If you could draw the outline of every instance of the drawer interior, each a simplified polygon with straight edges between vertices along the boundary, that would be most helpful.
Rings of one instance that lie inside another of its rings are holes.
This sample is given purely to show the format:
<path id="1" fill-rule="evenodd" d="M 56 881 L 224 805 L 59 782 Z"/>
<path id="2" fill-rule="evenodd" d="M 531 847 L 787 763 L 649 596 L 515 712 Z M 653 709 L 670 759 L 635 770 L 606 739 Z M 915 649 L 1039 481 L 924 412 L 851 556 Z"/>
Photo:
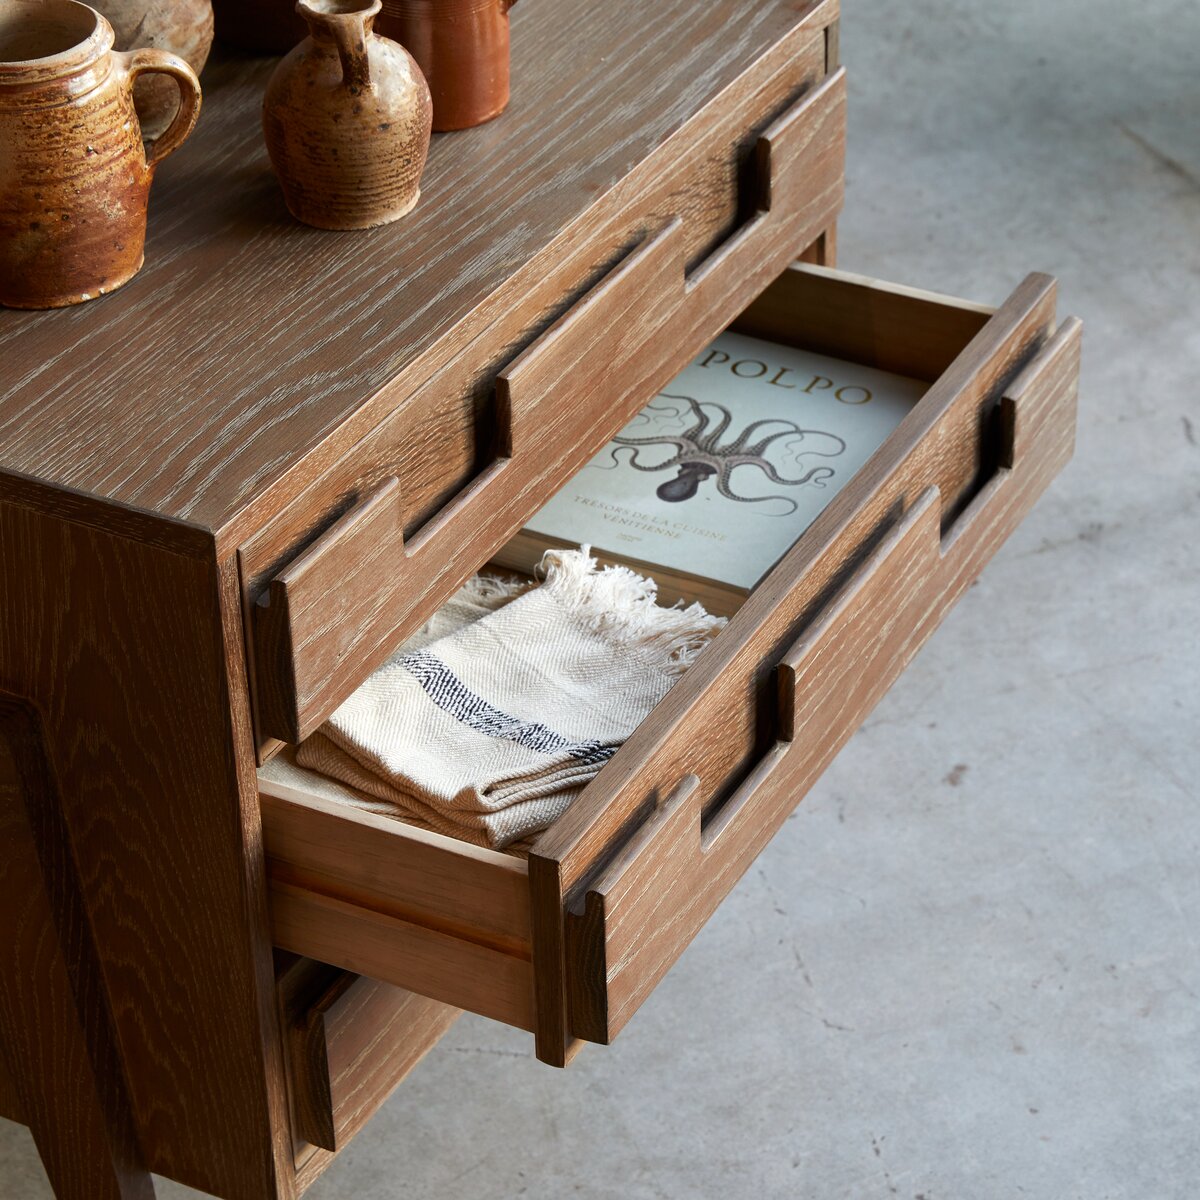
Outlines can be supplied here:
<path id="1" fill-rule="evenodd" d="M 799 265 L 784 272 L 734 321 L 735 330 L 929 381 L 929 389 L 916 407 L 769 574 L 686 674 L 557 823 L 515 854 L 482 849 L 364 806 L 283 760 L 261 768 L 260 780 L 276 945 L 536 1033 L 539 1058 L 562 1065 L 583 1038 L 606 1043 L 619 1030 L 960 593 L 1070 454 L 1078 347 L 1077 322 L 1054 330 L 1052 281 L 1030 276 L 998 310 L 817 267 Z M 911 577 L 924 585 L 894 623 L 885 620 L 890 599 Z M 856 682 L 857 638 L 866 646 L 896 646 Z M 854 703 L 822 683 L 845 675 Z M 799 726 L 814 720 L 812 741 L 794 750 Z"/>

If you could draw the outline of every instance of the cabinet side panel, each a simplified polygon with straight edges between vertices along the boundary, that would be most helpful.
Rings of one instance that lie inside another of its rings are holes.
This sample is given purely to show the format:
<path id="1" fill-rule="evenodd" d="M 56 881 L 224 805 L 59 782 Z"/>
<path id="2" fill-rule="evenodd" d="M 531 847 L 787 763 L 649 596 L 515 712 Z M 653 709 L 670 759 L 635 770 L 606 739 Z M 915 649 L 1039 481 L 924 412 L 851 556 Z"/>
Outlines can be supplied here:
<path id="1" fill-rule="evenodd" d="M 31 701 L 42 714 L 47 750 L 59 783 L 62 812 L 128 1083 L 137 1132 L 149 1169 L 231 1200 L 289 1197 L 292 1190 L 278 1029 L 263 982 L 272 978 L 256 800 L 244 762 L 248 730 L 242 711 L 231 707 L 230 665 L 223 619 L 223 575 L 211 553 L 179 553 L 0 500 L 0 688 Z M 245 691 L 235 671 L 233 696 Z"/>

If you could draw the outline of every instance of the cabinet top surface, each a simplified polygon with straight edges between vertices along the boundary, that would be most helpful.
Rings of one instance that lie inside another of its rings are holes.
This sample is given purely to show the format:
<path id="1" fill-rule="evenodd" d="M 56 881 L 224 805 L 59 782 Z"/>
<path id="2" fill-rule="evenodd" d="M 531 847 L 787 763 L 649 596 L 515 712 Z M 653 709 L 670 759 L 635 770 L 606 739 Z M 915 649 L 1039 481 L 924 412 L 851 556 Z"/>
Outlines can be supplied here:
<path id="1" fill-rule="evenodd" d="M 504 116 L 475 130 L 434 136 L 417 210 L 392 225 L 366 232 L 332 233 L 308 229 L 289 218 L 266 156 L 260 129 L 260 97 L 275 60 L 219 56 L 204 73 L 205 103 L 192 140 L 160 169 L 152 194 L 145 268 L 131 283 L 108 297 L 70 309 L 41 313 L 0 312 L 0 468 L 220 532 L 390 380 L 423 355 L 817 5 L 814 0 L 731 0 L 718 4 L 681 0 L 525 0 L 513 10 L 513 100 Z"/>

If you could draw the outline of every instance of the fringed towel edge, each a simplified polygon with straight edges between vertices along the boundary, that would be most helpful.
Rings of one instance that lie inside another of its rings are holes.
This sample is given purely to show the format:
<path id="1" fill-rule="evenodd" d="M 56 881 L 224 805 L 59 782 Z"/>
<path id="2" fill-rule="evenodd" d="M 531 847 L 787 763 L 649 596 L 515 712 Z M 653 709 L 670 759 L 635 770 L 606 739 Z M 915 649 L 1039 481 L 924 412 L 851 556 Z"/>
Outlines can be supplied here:
<path id="1" fill-rule="evenodd" d="M 710 615 L 701 604 L 666 606 L 657 603 L 657 584 L 623 565 L 600 566 L 591 554 L 591 547 L 586 545 L 577 550 L 547 550 L 537 571 L 546 578 L 541 588 L 560 602 L 583 628 L 619 648 L 642 652 L 668 676 L 675 677 L 685 673 L 715 634 L 727 624 L 727 618 Z"/>

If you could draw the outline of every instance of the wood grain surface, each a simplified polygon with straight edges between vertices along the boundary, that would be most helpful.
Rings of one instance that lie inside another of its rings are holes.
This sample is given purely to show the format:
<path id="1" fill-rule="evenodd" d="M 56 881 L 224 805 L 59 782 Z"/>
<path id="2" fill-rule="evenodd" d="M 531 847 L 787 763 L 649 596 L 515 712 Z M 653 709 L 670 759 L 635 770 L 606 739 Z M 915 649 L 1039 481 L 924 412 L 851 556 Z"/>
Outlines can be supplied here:
<path id="1" fill-rule="evenodd" d="M 804 271 L 788 271 L 739 315 L 733 328 L 748 335 L 784 343 L 794 342 L 798 336 L 831 356 L 934 383 L 992 316 L 994 308 L 915 288 L 880 281 L 841 270 L 813 267 Z"/>
<path id="2" fill-rule="evenodd" d="M 528 878 L 524 860 L 319 797 L 265 778 L 260 785 L 270 889 L 272 934 L 275 944 L 293 953 L 331 964 L 524 1029 L 534 1029 Z"/>
<path id="3" fill-rule="evenodd" d="M 16 1084 L 0 1052 L 0 1117 L 18 1123 L 25 1124 L 29 1123 L 20 1100 Z"/>
<path id="4" fill-rule="evenodd" d="M 58 515 L 0 501 L 0 688 L 37 705 L 58 784 L 60 804 L 129 1092 L 134 1124 L 149 1170 L 235 1200 L 290 1195 L 292 1169 L 277 1021 L 237 606 L 236 573 L 204 554 L 179 553 L 73 522 L 71 503 Z"/>
<path id="5" fill-rule="evenodd" d="M 413 921 L 528 956 L 529 932 L 528 893 L 525 864 L 520 858 L 332 801 L 274 781 L 260 781 L 265 848 L 272 880 L 321 891 L 376 909 L 394 911 Z"/>
<path id="6" fill-rule="evenodd" d="M 271 887 L 272 932 L 277 947 L 400 987 L 521 1029 L 536 1029 L 532 968 L 528 951 L 520 954 L 515 947 L 470 939 L 432 924 L 408 919 L 402 912 L 379 908 L 317 889 L 310 883 L 297 884 L 276 878 Z"/>
<path id="7" fill-rule="evenodd" d="M 260 94 L 274 63 L 229 57 L 211 62 L 204 75 L 205 111 L 192 139 L 160 172 L 152 198 L 146 267 L 122 292 L 65 314 L 1 313 L 0 467 L 215 530 L 221 556 L 271 512 L 277 511 L 401 401 L 487 331 L 487 300 L 515 304 L 529 287 L 522 273 L 582 219 L 650 155 L 804 21 L 812 21 L 817 3 L 744 0 L 718 6 L 668 0 L 649 8 L 632 0 L 526 0 L 513 14 L 513 100 L 504 116 L 478 129 L 436 137 L 415 213 L 395 225 L 364 233 L 334 234 L 304 228 L 289 219 L 263 150 L 259 120 Z M 335 429 L 341 438 L 330 458 L 316 452 Z M 837 14 L 826 1 L 820 26 Z"/>

